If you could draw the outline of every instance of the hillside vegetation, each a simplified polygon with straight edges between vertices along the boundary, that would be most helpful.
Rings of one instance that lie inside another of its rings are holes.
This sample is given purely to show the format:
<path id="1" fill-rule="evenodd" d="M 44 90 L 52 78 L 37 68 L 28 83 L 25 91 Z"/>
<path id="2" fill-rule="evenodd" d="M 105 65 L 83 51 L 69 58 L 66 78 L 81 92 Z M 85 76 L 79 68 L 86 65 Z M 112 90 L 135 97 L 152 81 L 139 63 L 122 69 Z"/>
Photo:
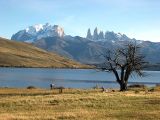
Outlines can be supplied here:
<path id="1" fill-rule="evenodd" d="M 39 48 L 35 47 L 32 45 L 27 43 L 12 41 L 2 38 L 0 38 L 0 66 L 3 67 L 45 67 L 62 68 L 90 68 L 90 66 L 80 64 L 80 63 L 72 61 L 73 60 L 68 59 L 54 53 L 50 53 L 46 51 Z"/>

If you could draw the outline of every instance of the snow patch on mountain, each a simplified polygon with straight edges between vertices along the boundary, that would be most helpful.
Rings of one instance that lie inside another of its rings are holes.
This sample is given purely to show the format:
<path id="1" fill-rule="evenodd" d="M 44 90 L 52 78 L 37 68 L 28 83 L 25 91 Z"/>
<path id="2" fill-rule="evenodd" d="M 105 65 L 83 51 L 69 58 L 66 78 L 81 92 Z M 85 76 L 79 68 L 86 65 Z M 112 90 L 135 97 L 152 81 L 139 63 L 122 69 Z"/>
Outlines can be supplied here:
<path id="1" fill-rule="evenodd" d="M 21 30 L 15 34 L 11 37 L 12 40 L 16 40 L 20 41 L 22 40 L 28 42 L 29 40 L 29 42 L 39 39 L 49 37 L 53 37 L 55 36 L 60 37 L 64 37 L 65 33 L 64 35 L 64 31 L 63 28 L 58 25 L 53 25 L 53 26 L 48 23 L 47 23 L 43 25 L 41 24 L 37 24 L 33 26 L 29 26 L 29 27 L 23 30 Z"/>
<path id="2" fill-rule="evenodd" d="M 43 25 L 41 24 L 36 24 L 38 25 L 31 26 L 25 29 L 26 31 L 27 32 L 31 34 L 36 34 L 34 33 L 38 32 L 43 29 Z"/>

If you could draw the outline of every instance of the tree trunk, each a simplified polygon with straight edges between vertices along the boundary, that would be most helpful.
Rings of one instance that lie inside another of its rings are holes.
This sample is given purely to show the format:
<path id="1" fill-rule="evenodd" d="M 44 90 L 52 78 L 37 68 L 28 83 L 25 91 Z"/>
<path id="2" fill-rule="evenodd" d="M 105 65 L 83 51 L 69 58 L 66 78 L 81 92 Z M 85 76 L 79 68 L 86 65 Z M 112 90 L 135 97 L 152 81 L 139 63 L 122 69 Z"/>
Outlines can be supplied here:
<path id="1" fill-rule="evenodd" d="M 126 91 L 127 89 L 127 83 L 125 82 L 121 82 L 120 85 L 120 91 Z"/>

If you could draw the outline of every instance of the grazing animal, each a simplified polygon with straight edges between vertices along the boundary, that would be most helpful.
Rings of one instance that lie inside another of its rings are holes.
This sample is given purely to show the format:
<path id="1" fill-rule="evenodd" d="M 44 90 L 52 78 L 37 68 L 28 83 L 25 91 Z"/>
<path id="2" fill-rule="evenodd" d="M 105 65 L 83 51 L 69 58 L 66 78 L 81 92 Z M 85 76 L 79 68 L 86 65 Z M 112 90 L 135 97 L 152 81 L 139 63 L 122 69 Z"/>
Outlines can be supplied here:
<path id="1" fill-rule="evenodd" d="M 50 89 L 52 90 L 54 88 L 55 84 L 50 84 Z"/>
<path id="2" fill-rule="evenodd" d="M 105 92 L 105 89 L 102 85 L 102 92 Z"/>

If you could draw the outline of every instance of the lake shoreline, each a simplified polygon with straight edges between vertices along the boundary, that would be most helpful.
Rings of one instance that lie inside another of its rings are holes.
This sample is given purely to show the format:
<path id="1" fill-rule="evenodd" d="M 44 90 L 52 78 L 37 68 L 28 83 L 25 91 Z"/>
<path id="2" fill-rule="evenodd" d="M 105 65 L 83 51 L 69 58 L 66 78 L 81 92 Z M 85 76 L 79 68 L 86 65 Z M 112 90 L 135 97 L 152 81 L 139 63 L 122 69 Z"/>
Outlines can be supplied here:
<path id="1" fill-rule="evenodd" d="M 26 89 L 30 90 L 29 89 L 31 90 L 34 89 L 49 90 L 54 90 L 62 88 L 62 89 L 75 90 L 101 90 L 105 89 L 108 90 L 112 90 L 119 91 L 120 89 L 119 87 L 113 88 L 109 87 L 111 88 L 106 88 L 102 86 L 94 86 L 90 88 L 70 88 L 69 86 L 69 88 L 62 86 L 55 86 L 51 89 L 50 85 L 48 85 L 48 88 L 38 87 L 39 86 L 29 85 L 31 86 L 21 87 L 14 87 L 0 86 L 0 89 L 14 89 L 19 90 Z M 152 89 L 156 88 L 160 89 L 160 84 L 158 84 L 160 83 L 156 84 L 153 86 L 148 86 L 144 84 L 128 84 L 127 88 L 129 89 L 125 91 L 135 90 L 133 89 L 139 89 L 143 91 L 143 90 L 148 89 Z"/>

